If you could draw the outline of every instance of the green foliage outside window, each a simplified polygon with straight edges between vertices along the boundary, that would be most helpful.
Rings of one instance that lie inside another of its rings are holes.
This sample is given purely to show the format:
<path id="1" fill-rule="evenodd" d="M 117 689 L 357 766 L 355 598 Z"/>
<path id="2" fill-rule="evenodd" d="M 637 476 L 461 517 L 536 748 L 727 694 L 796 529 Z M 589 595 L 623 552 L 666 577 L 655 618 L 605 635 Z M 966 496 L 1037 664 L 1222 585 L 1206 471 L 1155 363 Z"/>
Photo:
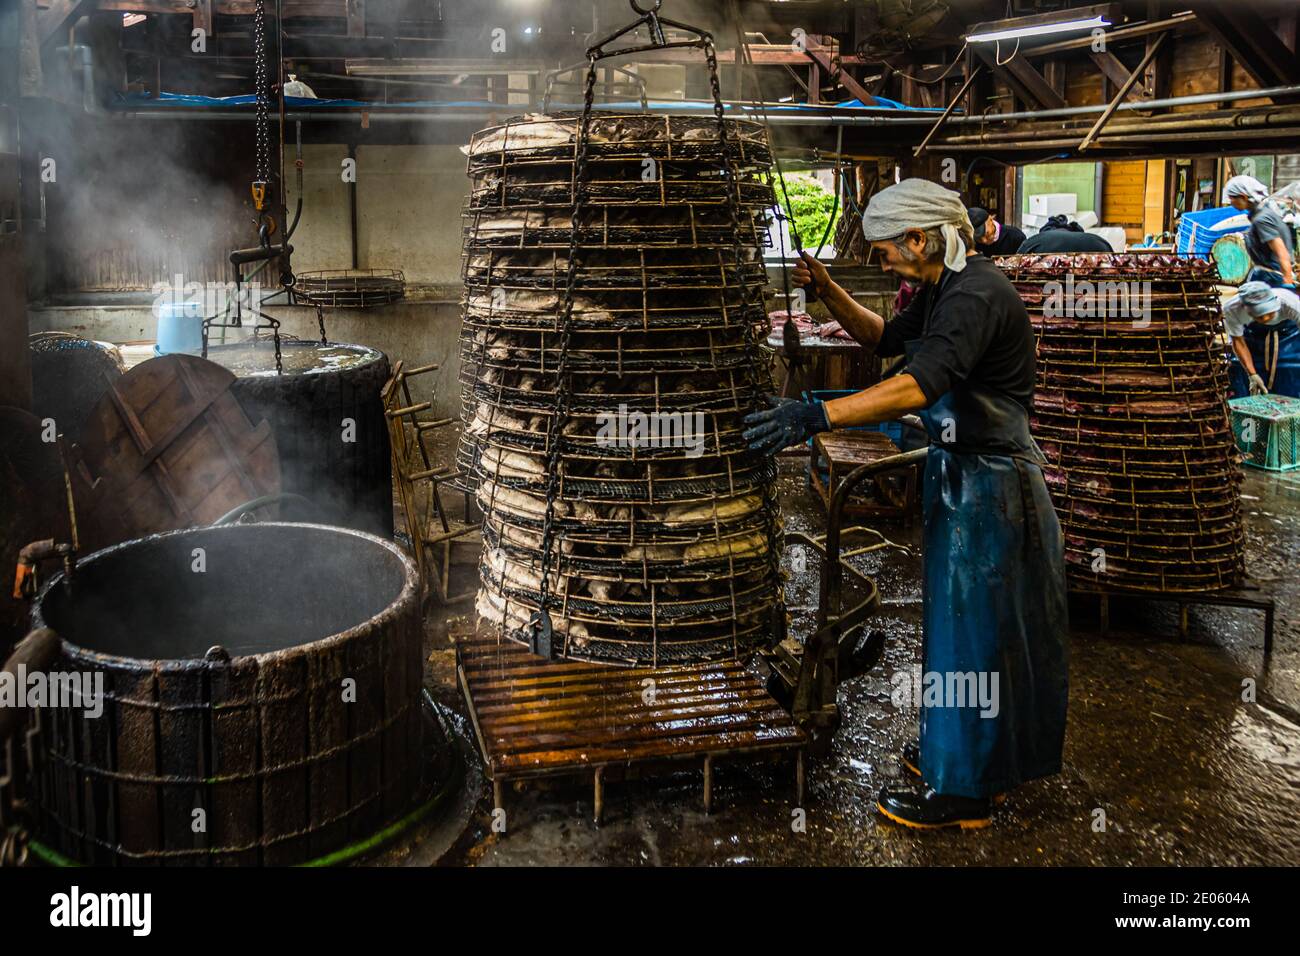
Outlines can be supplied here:
<path id="1" fill-rule="evenodd" d="M 782 193 L 780 181 L 775 184 L 778 202 L 791 220 L 803 245 L 811 251 L 815 249 L 825 233 L 834 208 L 836 224 L 842 211 L 842 207 L 837 209 L 833 193 L 811 176 L 799 174 L 788 174 L 783 176 L 786 193 Z M 833 245 L 834 226 L 826 239 L 827 245 Z M 788 194 L 789 205 L 785 200 Z"/>

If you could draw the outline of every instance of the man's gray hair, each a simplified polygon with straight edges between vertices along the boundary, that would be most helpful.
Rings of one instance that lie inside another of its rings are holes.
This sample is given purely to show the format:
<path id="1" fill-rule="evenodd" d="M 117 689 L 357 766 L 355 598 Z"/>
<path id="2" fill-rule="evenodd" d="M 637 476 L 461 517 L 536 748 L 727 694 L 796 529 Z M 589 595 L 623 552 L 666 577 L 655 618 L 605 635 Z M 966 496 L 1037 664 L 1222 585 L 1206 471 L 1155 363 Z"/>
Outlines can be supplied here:
<path id="1" fill-rule="evenodd" d="M 891 240 L 902 256 L 911 262 L 919 258 L 928 261 L 944 257 L 945 241 L 941 227 L 936 226 L 921 230 L 925 236 L 925 244 L 920 256 L 913 255 L 912 251 L 905 245 L 906 233 Z M 968 223 L 957 224 L 958 234 L 967 251 L 975 249 L 974 231 Z"/>

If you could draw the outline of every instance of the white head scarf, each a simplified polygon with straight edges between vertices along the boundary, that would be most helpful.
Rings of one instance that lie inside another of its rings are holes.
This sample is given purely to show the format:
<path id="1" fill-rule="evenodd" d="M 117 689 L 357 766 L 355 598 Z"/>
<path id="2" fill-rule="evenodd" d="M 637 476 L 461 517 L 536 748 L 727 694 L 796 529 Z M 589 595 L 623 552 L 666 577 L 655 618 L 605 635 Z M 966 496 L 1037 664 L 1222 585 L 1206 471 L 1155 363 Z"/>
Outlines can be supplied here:
<path id="1" fill-rule="evenodd" d="M 1256 178 L 1246 175 L 1231 177 L 1225 185 L 1223 192 L 1223 198 L 1226 202 L 1237 196 L 1245 197 L 1253 203 L 1258 203 L 1264 200 L 1269 194 L 1267 187 Z"/>
<path id="2" fill-rule="evenodd" d="M 862 219 L 864 237 L 870 242 L 897 238 L 909 229 L 940 228 L 944 239 L 944 265 L 952 271 L 961 272 L 966 266 L 966 247 L 959 234 L 959 226 L 971 227 L 965 204 L 958 193 L 924 179 L 910 178 L 888 187 L 871 197 Z"/>

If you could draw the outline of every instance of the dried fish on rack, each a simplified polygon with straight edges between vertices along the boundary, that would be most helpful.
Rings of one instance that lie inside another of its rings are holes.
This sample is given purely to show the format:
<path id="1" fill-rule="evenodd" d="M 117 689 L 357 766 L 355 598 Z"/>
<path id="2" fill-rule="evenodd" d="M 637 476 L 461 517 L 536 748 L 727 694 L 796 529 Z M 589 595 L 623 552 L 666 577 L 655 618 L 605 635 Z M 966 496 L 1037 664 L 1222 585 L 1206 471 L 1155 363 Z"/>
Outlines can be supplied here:
<path id="1" fill-rule="evenodd" d="M 1238 586 L 1244 574 L 1244 535 L 1240 496 L 1241 469 L 1226 410 L 1227 366 L 1223 349 L 1216 341 L 1221 325 L 1214 263 L 1165 255 L 1124 254 L 1025 255 L 998 260 L 1025 300 L 1037 335 L 1037 387 L 1031 428 L 1048 461 L 1044 471 L 1065 535 L 1068 573 L 1076 587 L 1164 592 L 1205 592 Z"/>
<path id="2" fill-rule="evenodd" d="M 741 420 L 771 388 L 763 297 L 772 158 L 761 124 L 727 119 L 721 138 L 716 118 L 601 112 L 591 115 L 582 158 L 579 114 L 528 115 L 474 135 L 469 150 L 470 197 L 464 212 L 464 316 L 461 341 L 462 435 L 457 462 L 485 515 L 478 612 L 507 638 L 528 644 L 529 623 L 544 603 L 553 617 L 559 656 L 635 666 L 730 658 L 771 639 L 781 619 L 775 468 L 745 447 Z"/>

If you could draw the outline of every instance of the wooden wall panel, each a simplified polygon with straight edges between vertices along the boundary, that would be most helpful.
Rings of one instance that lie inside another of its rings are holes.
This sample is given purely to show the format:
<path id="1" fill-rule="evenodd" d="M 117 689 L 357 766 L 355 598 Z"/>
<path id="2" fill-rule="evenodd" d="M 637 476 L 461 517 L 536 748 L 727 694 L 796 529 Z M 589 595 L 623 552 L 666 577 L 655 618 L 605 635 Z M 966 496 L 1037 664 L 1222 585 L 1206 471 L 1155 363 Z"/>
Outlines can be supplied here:
<path id="1" fill-rule="evenodd" d="M 1145 216 L 1146 186 L 1146 162 L 1141 160 L 1107 162 L 1103 164 L 1102 208 L 1099 212 L 1103 224 L 1123 226 L 1130 241 L 1140 240 L 1143 235 Z"/>

